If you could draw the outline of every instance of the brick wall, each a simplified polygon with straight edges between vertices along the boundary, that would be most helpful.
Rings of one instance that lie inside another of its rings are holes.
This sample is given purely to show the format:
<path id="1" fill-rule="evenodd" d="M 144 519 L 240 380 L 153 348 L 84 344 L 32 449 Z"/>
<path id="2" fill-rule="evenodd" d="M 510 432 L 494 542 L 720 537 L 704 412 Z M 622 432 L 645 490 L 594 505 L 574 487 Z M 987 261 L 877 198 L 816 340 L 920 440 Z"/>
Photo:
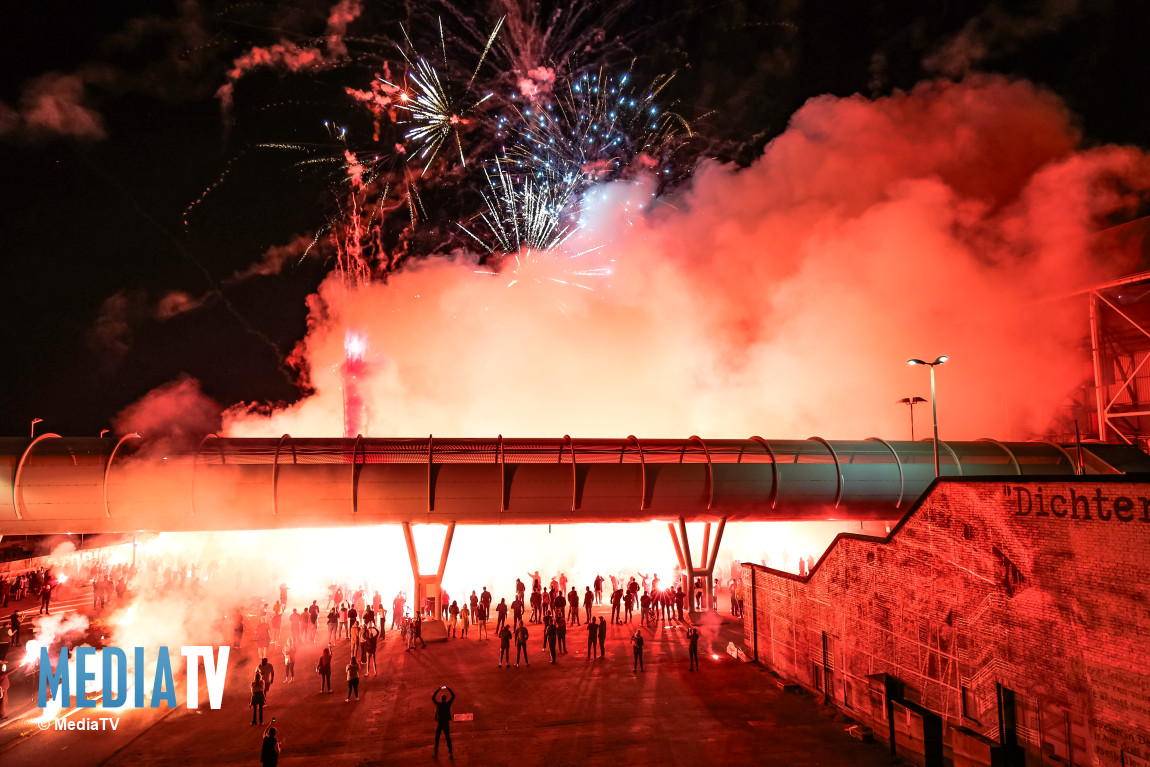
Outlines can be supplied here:
<path id="1" fill-rule="evenodd" d="M 886 741 L 890 727 L 879 674 L 898 678 L 908 710 L 919 706 L 942 717 L 947 758 L 963 752 L 981 738 L 999 739 L 998 684 L 1015 692 L 1018 742 L 1037 764 L 1039 752 L 1076 764 L 1129 765 L 1150 757 L 1150 483 L 1095 477 L 1048 482 L 1030 478 L 940 481 L 884 539 L 842 534 L 806 579 L 755 565 L 743 566 L 748 612 L 744 625 L 746 650 L 780 675 L 830 699 Z"/>

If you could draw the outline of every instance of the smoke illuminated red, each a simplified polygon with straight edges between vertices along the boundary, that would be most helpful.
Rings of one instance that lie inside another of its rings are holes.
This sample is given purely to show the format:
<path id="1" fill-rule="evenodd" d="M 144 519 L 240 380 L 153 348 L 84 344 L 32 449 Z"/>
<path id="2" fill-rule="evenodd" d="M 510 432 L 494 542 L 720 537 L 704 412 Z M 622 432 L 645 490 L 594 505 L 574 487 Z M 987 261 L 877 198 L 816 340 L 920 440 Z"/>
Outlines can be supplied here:
<path id="1" fill-rule="evenodd" d="M 749 169 L 703 163 L 690 187 L 670 199 L 657 198 L 644 180 L 593 187 L 582 202 L 582 234 L 613 267 L 592 293 L 542 281 L 507 290 L 503 281 L 475 276 L 475 256 L 463 253 L 411 263 L 379 285 L 331 278 L 320 289 L 322 310 L 301 346 L 316 394 L 270 415 L 235 409 L 225 416 L 231 436 L 336 435 L 329 417 L 342 396 L 345 327 L 355 327 L 378 342 L 390 365 L 357 376 L 358 389 L 367 402 L 388 404 L 373 428 L 378 435 L 427 434 L 744 435 L 761 431 L 799 438 L 821 433 L 841 438 L 903 435 L 906 414 L 890 403 L 927 384 L 904 360 L 911 356 L 949 354 L 953 362 L 939 376 L 939 422 L 943 438 L 1028 438 L 1041 433 L 1082 374 L 1076 347 L 1081 328 L 1056 305 L 1034 303 L 1122 267 L 1092 252 L 1092 237 L 1103 217 L 1131 209 L 1148 184 L 1147 161 L 1139 150 L 1114 147 L 1080 150 L 1070 116 L 1053 96 L 1027 83 L 983 76 L 958 83 L 932 83 L 882 99 L 820 97 L 806 104 Z"/>

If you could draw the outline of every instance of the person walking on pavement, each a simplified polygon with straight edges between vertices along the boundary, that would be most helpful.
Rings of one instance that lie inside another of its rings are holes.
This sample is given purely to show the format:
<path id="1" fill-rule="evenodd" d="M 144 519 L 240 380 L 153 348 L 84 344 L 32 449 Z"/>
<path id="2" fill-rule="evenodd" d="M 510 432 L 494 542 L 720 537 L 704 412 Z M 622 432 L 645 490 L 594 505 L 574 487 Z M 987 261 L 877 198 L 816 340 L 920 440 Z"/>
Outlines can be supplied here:
<path id="1" fill-rule="evenodd" d="M 345 702 L 350 702 L 352 694 L 358 702 L 359 697 L 358 693 L 359 681 L 359 664 L 354 653 L 346 667 L 346 673 L 348 689 Z"/>
<path id="2" fill-rule="evenodd" d="M 698 654 L 699 632 L 697 628 L 692 626 L 688 628 L 687 634 L 689 653 L 690 671 L 694 671 L 699 668 Z"/>
<path id="3" fill-rule="evenodd" d="M 452 720 L 451 707 L 455 699 L 455 694 L 448 686 L 442 686 L 432 693 L 432 699 L 436 708 L 435 719 L 437 727 L 435 737 L 433 755 L 437 758 L 438 754 L 440 735 L 444 736 L 449 753 L 449 758 L 453 759 L 453 747 L 450 732 L 450 727 Z M 436 695 L 440 696 L 437 701 Z"/>
<path id="4" fill-rule="evenodd" d="M 297 647 L 294 642 L 290 641 L 285 646 L 283 652 L 285 664 L 285 683 L 294 682 L 294 673 L 297 654 Z"/>
<path id="5" fill-rule="evenodd" d="M 633 659 L 633 672 L 643 669 L 643 651 L 644 639 L 639 629 L 632 637 Z"/>
<path id="6" fill-rule="evenodd" d="M 258 670 L 264 683 L 265 705 L 272 684 L 274 680 L 275 673 L 273 664 L 266 657 L 261 660 Z"/>

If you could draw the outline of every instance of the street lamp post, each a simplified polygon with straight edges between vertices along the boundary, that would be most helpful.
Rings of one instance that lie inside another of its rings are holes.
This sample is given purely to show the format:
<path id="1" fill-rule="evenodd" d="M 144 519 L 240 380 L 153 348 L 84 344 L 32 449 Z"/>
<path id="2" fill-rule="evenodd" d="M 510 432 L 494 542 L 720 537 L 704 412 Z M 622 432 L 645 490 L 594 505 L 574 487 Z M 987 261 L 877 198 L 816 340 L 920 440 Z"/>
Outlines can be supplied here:
<path id="1" fill-rule="evenodd" d="M 932 362 L 928 362 L 918 359 L 913 358 L 908 360 L 908 365 L 925 365 L 930 367 L 932 416 L 933 420 L 934 442 L 934 465 L 936 478 L 940 476 L 940 470 L 938 444 L 937 401 L 936 395 L 935 374 L 934 368 L 938 365 L 945 363 L 948 359 L 946 355 L 941 355 Z"/>
<path id="2" fill-rule="evenodd" d="M 35 430 L 36 424 L 40 423 L 44 420 L 40 418 L 34 418 L 31 422 L 31 429 L 30 438 L 35 439 Z"/>
<path id="3" fill-rule="evenodd" d="M 923 398 L 916 396 L 903 398 L 897 401 L 898 404 L 908 404 L 910 411 L 911 441 L 914 441 L 914 424 L 913 409 L 914 405 L 926 402 L 927 401 Z"/>

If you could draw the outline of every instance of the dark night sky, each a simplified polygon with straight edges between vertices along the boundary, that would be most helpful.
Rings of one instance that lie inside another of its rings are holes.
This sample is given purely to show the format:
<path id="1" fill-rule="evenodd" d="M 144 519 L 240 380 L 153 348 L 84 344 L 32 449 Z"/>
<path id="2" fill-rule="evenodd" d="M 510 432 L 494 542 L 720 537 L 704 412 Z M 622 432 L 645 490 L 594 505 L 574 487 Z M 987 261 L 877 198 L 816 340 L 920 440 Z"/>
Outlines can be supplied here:
<path id="1" fill-rule="evenodd" d="M 281 156 L 251 150 L 257 142 L 297 140 L 342 108 L 338 77 L 365 83 L 370 71 L 363 67 L 321 77 L 260 72 L 239 83 L 234 124 L 226 127 L 214 94 L 234 58 L 250 46 L 322 33 L 328 2 L 228 5 L 158 2 L 82 3 L 53 1 L 5 5 L 6 45 L 0 48 L 0 242 L 3 248 L 3 347 L 7 357 L 0 387 L 0 434 L 24 435 L 33 416 L 54 432 L 95 436 L 121 409 L 162 383 L 188 373 L 217 401 L 290 400 L 299 396 L 280 363 L 305 332 L 305 299 L 332 265 L 308 260 L 279 274 L 224 288 L 199 309 L 164 322 L 155 318 L 157 301 L 169 290 L 200 296 L 235 272 L 257 262 L 266 250 L 319 227 L 333 199 L 323 181 L 292 172 Z M 1055 92 L 1078 117 L 1086 144 L 1126 143 L 1150 147 L 1144 12 L 1134 3 L 1053 0 L 1015 4 L 890 2 L 810 2 L 734 3 L 660 0 L 634 3 L 608 28 L 639 55 L 634 68 L 649 77 L 675 69 L 678 73 L 665 95 L 701 132 L 695 152 L 746 164 L 785 128 L 788 117 L 808 98 L 822 94 L 880 96 L 932 77 L 982 71 L 1029 79 Z M 20 122 L 31 91 L 52 71 L 84 82 L 80 102 L 103 120 L 103 137 L 75 138 L 76 125 L 53 129 Z M 348 37 L 395 36 L 404 12 L 370 0 Z M 962 30 L 982 53 L 965 66 L 946 66 L 941 54 Z M 227 168 L 229 176 L 183 224 L 184 210 Z"/>

